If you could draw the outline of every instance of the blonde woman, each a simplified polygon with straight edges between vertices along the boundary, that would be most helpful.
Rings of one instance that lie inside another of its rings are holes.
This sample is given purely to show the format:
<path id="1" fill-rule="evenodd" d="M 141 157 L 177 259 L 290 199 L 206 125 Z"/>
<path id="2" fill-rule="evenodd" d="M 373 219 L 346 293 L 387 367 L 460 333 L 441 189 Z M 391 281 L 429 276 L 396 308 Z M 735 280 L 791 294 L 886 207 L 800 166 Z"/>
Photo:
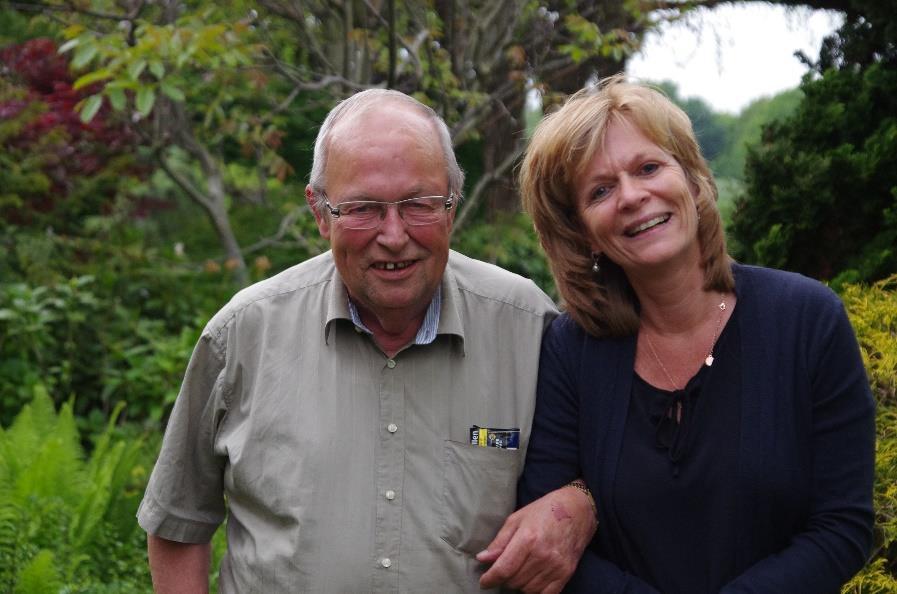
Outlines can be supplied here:
<path id="1" fill-rule="evenodd" d="M 820 283 L 796 274 L 737 264 L 727 255 L 714 182 L 686 115 L 658 91 L 615 77 L 571 97 L 562 108 L 545 119 L 535 133 L 519 174 L 524 204 L 532 216 L 567 310 L 554 324 L 543 341 L 537 409 L 520 492 L 521 505 L 582 477 L 595 500 L 599 527 L 568 587 L 569 591 L 684 594 L 735 593 L 835 593 L 864 564 L 872 541 L 872 490 L 874 451 L 874 405 L 852 328 L 836 295 Z"/>

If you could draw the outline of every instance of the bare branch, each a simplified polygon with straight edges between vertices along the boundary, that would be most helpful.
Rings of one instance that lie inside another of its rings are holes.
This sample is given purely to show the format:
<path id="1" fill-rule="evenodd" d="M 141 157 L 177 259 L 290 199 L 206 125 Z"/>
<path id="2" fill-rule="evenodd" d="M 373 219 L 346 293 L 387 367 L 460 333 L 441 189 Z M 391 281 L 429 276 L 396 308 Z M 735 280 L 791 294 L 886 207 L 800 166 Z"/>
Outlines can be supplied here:
<path id="1" fill-rule="evenodd" d="M 291 5 L 286 6 L 273 0 L 260 0 L 259 3 L 275 15 L 282 17 L 296 24 L 303 39 L 301 45 L 311 52 L 329 71 L 334 71 L 335 69 L 331 61 L 318 44 L 314 34 L 310 31 L 306 18 L 306 13 L 301 10 L 301 2 L 299 10 L 294 10 Z"/>
<path id="2" fill-rule="evenodd" d="M 193 200 L 199 204 L 208 211 L 214 210 L 214 206 L 206 196 L 182 174 L 171 166 L 162 154 L 156 153 L 155 160 L 167 175 Z"/>
<path id="3" fill-rule="evenodd" d="M 519 82 L 515 81 L 507 81 L 489 96 L 486 101 L 468 110 L 456 124 L 451 129 L 451 133 L 454 146 L 458 146 L 465 138 L 468 133 L 479 125 L 482 119 L 488 112 L 492 108 L 493 102 L 503 103 L 515 93 Z"/>
<path id="4" fill-rule="evenodd" d="M 293 226 L 300 216 L 311 211 L 310 207 L 304 205 L 293 209 L 284 216 L 279 224 L 277 232 L 272 236 L 264 238 L 249 246 L 243 249 L 244 256 L 262 250 L 269 247 L 281 244 L 284 237 Z M 306 248 L 311 252 L 319 250 L 301 234 L 293 234 L 292 237 L 301 245 Z"/>
<path id="5" fill-rule="evenodd" d="M 415 70 L 420 77 L 421 65 L 417 54 L 421 41 L 430 34 L 424 29 L 416 35 L 416 42 L 414 47 L 408 45 L 401 36 L 393 34 L 390 41 L 398 41 L 402 46 L 408 52 L 409 56 L 414 63 Z M 370 0 L 363 0 L 364 4 L 377 19 L 381 25 L 389 29 L 390 25 L 389 21 L 384 18 L 375 7 L 371 4 Z M 420 38 L 423 33 L 423 39 Z"/>
<path id="6" fill-rule="evenodd" d="M 477 19 L 477 24 L 471 39 L 469 43 L 473 50 L 473 63 L 478 64 L 481 71 L 491 72 L 503 58 L 502 48 L 508 43 L 514 32 L 518 18 L 522 12 L 519 6 L 507 7 L 504 2 L 495 2 L 489 5 L 491 9 L 488 13 Z M 506 22 L 497 22 L 499 18 L 505 18 Z"/>
<path id="7" fill-rule="evenodd" d="M 492 170 L 483 174 L 478 181 L 465 201 L 466 206 L 458 215 L 453 223 L 452 234 L 458 232 L 465 224 L 469 218 L 476 210 L 489 185 L 501 179 L 511 168 L 517 161 L 523 153 L 525 147 L 525 143 L 519 142 L 513 151 L 512 151 Z"/>
<path id="8" fill-rule="evenodd" d="M 266 123 L 272 119 L 276 115 L 286 110 L 291 104 L 303 89 L 298 86 L 294 86 L 290 93 L 283 100 L 260 119 L 261 123 Z"/>
<path id="9" fill-rule="evenodd" d="M 295 94 L 304 91 L 313 91 L 342 86 L 355 90 L 363 90 L 371 88 L 382 88 L 383 84 L 371 85 L 363 84 L 348 80 L 342 76 L 331 74 L 322 75 L 318 80 L 306 80 L 305 73 L 280 60 L 272 54 L 267 54 L 275 71 L 286 77 L 295 87 L 288 98 L 283 101 L 276 109 L 285 109 L 295 98 Z"/>

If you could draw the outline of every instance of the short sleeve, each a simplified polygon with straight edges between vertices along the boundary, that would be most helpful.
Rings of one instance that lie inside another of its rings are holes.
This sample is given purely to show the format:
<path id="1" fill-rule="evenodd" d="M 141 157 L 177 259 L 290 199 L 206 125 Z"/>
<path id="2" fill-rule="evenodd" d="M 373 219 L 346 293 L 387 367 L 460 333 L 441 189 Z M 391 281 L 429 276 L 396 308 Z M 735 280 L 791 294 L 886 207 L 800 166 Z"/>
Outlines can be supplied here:
<path id="1" fill-rule="evenodd" d="M 165 432 L 161 450 L 137 514 L 139 525 L 150 534 L 173 541 L 189 543 L 207 543 L 225 516 L 223 489 L 224 457 L 216 454 L 214 450 L 215 437 L 226 413 L 224 372 L 226 356 L 224 348 L 219 345 L 208 328 L 195 347 Z"/>

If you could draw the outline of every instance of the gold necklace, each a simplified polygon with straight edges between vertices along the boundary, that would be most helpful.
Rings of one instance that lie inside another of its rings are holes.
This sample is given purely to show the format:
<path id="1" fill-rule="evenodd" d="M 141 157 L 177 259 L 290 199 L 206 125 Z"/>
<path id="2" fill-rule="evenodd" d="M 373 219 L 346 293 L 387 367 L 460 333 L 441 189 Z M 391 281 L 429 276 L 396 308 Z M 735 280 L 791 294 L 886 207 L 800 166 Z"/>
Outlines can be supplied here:
<path id="1" fill-rule="evenodd" d="M 712 366 L 715 359 L 713 351 L 721 329 L 722 320 L 727 306 L 724 298 L 718 305 L 719 313 L 716 328 L 712 340 L 708 349 L 708 353 L 704 361 L 705 366 Z M 672 386 L 674 390 L 679 390 L 678 384 L 675 382 L 658 355 L 652 342 L 648 334 L 644 332 L 644 337 L 654 358 Z"/>

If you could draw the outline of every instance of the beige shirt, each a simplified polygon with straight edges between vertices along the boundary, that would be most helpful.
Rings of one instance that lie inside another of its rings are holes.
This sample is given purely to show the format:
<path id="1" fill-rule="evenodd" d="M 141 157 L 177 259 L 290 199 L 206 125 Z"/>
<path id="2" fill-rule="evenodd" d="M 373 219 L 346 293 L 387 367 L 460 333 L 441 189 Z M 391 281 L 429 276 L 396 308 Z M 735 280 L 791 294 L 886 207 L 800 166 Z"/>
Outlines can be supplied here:
<path id="1" fill-rule="evenodd" d="M 452 252 L 444 276 L 437 338 L 429 345 L 411 345 L 390 359 L 350 321 L 346 292 L 328 252 L 242 291 L 209 322 L 193 354 L 137 519 L 149 533 L 178 542 L 207 542 L 227 513 L 228 552 L 221 565 L 221 592 L 476 592 L 483 567 L 472 558 L 491 540 L 512 508 L 532 418 L 541 334 L 556 313 L 552 301 L 529 280 Z M 469 446 L 470 426 L 521 428 L 519 451 Z"/>

